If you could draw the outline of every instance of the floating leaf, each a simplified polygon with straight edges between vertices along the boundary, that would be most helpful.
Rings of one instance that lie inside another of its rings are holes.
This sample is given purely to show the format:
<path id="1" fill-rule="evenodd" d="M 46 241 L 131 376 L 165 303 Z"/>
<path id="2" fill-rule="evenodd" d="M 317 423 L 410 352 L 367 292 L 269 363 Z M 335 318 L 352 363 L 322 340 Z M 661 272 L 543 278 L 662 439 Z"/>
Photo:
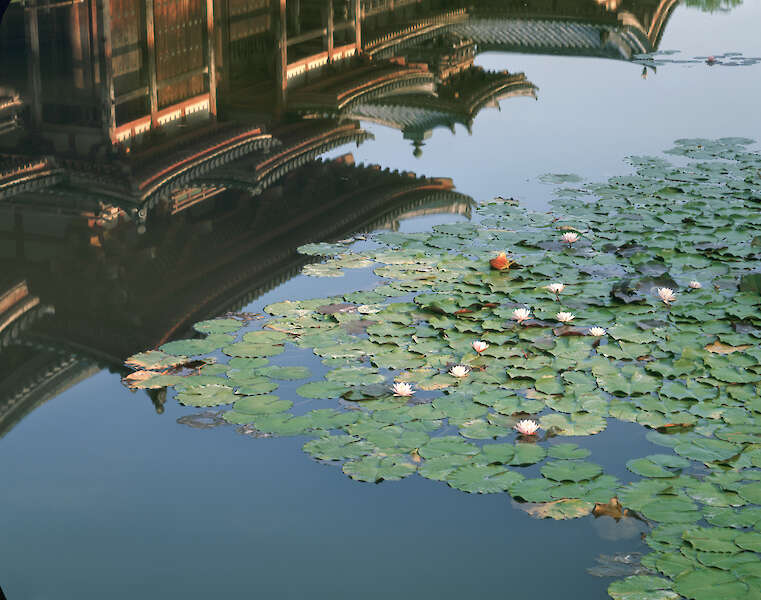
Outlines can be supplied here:
<path id="1" fill-rule="evenodd" d="M 576 499 L 561 499 L 548 502 L 530 505 L 520 505 L 520 508 L 533 517 L 538 518 L 550 518 L 556 520 L 562 520 L 582 517 L 590 514 L 594 505 L 591 503 Z"/>
<path id="2" fill-rule="evenodd" d="M 563 460 L 550 462 L 544 465 L 541 469 L 542 474 L 549 479 L 560 482 L 565 481 L 579 482 L 580 481 L 592 479 L 602 473 L 602 468 L 598 465 L 583 461 L 575 461 Z"/>
<path id="3" fill-rule="evenodd" d="M 129 357 L 125 361 L 125 365 L 133 368 L 155 370 L 162 370 L 182 365 L 191 360 L 185 356 L 179 355 L 175 355 L 156 350 L 150 350 L 150 351 L 139 353 Z"/>
<path id="4" fill-rule="evenodd" d="M 412 474 L 417 470 L 417 466 L 405 456 L 401 455 L 380 457 L 376 456 L 368 456 L 347 462 L 343 466 L 343 471 L 351 478 L 359 481 L 376 483 L 382 481 L 399 480 Z"/>
<path id="5" fill-rule="evenodd" d="M 447 478 L 448 485 L 463 491 L 473 493 L 496 493 L 505 491 L 524 476 L 501 465 L 463 465 L 451 473 Z"/>
<path id="6" fill-rule="evenodd" d="M 244 324 L 243 322 L 236 319 L 228 318 L 219 318 L 195 323 L 193 327 L 197 332 L 208 334 L 220 334 L 231 333 L 239 330 Z"/>
<path id="7" fill-rule="evenodd" d="M 304 446 L 304 450 L 315 458 L 323 460 L 333 460 L 333 461 L 358 458 L 372 453 L 373 449 L 372 445 L 363 441 L 358 436 L 342 435 L 330 435 L 307 442 Z"/>
<path id="8" fill-rule="evenodd" d="M 319 381 L 307 383 L 297 388 L 296 393 L 305 398 L 337 398 L 347 391 L 347 386 L 341 383 L 326 381 Z"/>
<path id="9" fill-rule="evenodd" d="M 587 457 L 592 453 L 587 449 L 578 447 L 576 444 L 564 443 L 562 444 L 557 444 L 553 445 L 548 448 L 548 454 L 551 458 L 562 459 L 582 459 Z"/>
<path id="10" fill-rule="evenodd" d="M 178 393 L 177 397 L 178 401 L 185 405 L 199 407 L 206 407 L 215 406 L 233 403 L 237 398 L 229 387 L 220 385 L 204 385 L 202 386 L 195 386 Z"/>
<path id="11" fill-rule="evenodd" d="M 625 579 L 614 582 L 608 587 L 608 593 L 613 600 L 674 600 L 679 598 L 679 595 L 672 590 L 673 584 L 669 580 L 658 577 L 646 575 L 634 575 Z"/>

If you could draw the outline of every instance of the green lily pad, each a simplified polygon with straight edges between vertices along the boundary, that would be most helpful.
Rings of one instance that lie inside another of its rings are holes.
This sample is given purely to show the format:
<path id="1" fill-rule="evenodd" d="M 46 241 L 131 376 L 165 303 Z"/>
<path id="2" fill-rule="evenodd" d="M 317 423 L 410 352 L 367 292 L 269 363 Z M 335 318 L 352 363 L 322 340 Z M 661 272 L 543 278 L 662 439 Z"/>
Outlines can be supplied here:
<path id="1" fill-rule="evenodd" d="M 550 462 L 542 466 L 541 473 L 549 479 L 560 482 L 565 481 L 577 482 L 592 479 L 596 477 L 602 473 L 602 468 L 598 465 L 583 461 L 577 461 L 562 460 Z"/>
<path id="2" fill-rule="evenodd" d="M 691 600 L 726 600 L 730 598 L 744 598 L 748 588 L 745 584 L 740 581 L 730 572 L 713 569 L 697 569 L 676 577 L 674 584 L 674 590 L 681 595 Z"/>
<path id="3" fill-rule="evenodd" d="M 206 334 L 222 334 L 231 333 L 239 330 L 244 324 L 242 321 L 230 318 L 220 318 L 194 323 L 193 328 L 197 331 Z"/>
<path id="4" fill-rule="evenodd" d="M 232 341 L 232 336 L 221 334 L 213 334 L 203 339 L 177 340 L 162 345 L 159 349 L 168 354 L 180 356 L 196 356 L 210 353 L 218 349 Z"/>
<path id="5" fill-rule="evenodd" d="M 195 386 L 178 393 L 177 400 L 184 405 L 199 407 L 209 407 L 234 403 L 238 398 L 229 387 L 218 385 L 204 385 L 202 386 Z"/>
<path id="6" fill-rule="evenodd" d="M 382 481 L 389 481 L 402 479 L 412 474 L 417 470 L 417 466 L 408 460 L 408 457 L 401 455 L 378 457 L 380 456 L 367 456 L 359 459 L 346 462 L 343 466 L 343 471 L 351 478 L 359 481 L 375 483 Z"/>
<path id="7" fill-rule="evenodd" d="M 304 445 L 304 450 L 316 459 L 336 461 L 341 460 L 358 458 L 372 453 L 374 447 L 357 436 L 343 435 L 331 435 L 311 440 Z"/>
<path id="8" fill-rule="evenodd" d="M 735 537 L 739 534 L 732 528 L 707 527 L 695 527 L 686 530 L 683 534 L 683 538 L 695 549 L 704 552 L 735 553 L 739 553 L 740 549 L 734 542 Z"/>
<path id="9" fill-rule="evenodd" d="M 645 575 L 634 575 L 618 581 L 613 582 L 608 588 L 608 594 L 615 600 L 674 600 L 679 598 L 678 594 L 672 590 L 673 585 L 671 581 L 660 577 Z"/>
<path id="10" fill-rule="evenodd" d="M 280 380 L 296 380 L 308 378 L 311 374 L 309 369 L 305 367 L 295 366 L 271 366 L 259 369 L 259 373 L 267 377 Z"/>
<path id="11" fill-rule="evenodd" d="M 570 460 L 575 459 L 583 459 L 588 457 L 591 453 L 588 449 L 579 447 L 576 444 L 566 443 L 552 445 L 548 449 L 548 456 L 557 459 L 566 459 Z"/>
<path id="12" fill-rule="evenodd" d="M 497 493 L 505 491 L 512 485 L 523 478 L 522 475 L 501 465 L 463 465 L 451 473 L 447 478 L 449 485 L 459 490 L 471 493 Z"/>
<path id="13" fill-rule="evenodd" d="M 305 398 L 337 398 L 347 391 L 347 386 L 341 383 L 326 381 L 319 381 L 307 383 L 297 388 L 296 393 Z"/>
<path id="14" fill-rule="evenodd" d="M 627 462 L 627 468 L 631 471 L 644 477 L 673 477 L 678 473 L 668 469 L 681 469 L 689 467 L 690 463 L 686 460 L 676 456 L 659 454 L 649 456 L 644 458 L 636 459 Z"/>

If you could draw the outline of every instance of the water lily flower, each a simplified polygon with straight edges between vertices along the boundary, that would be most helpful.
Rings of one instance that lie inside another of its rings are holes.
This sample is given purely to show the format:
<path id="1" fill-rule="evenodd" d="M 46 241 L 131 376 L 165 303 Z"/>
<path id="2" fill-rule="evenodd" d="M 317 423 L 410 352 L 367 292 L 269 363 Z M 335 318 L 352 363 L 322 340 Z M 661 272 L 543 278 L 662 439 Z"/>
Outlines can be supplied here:
<path id="1" fill-rule="evenodd" d="M 559 312 L 555 315 L 557 320 L 563 323 L 567 323 L 572 321 L 575 317 L 576 316 L 569 312 Z"/>
<path id="2" fill-rule="evenodd" d="M 593 336 L 598 337 L 604 336 L 606 334 L 606 330 L 604 328 L 597 326 L 596 326 L 589 329 L 588 333 Z"/>
<path id="3" fill-rule="evenodd" d="M 524 435 L 534 435 L 540 427 L 536 421 L 528 419 L 524 419 L 517 422 L 514 428 L 520 433 Z"/>
<path id="4" fill-rule="evenodd" d="M 474 341 L 472 344 L 473 349 L 479 354 L 487 349 L 490 345 L 485 342 L 481 341 Z"/>
<path id="5" fill-rule="evenodd" d="M 693 289 L 698 289 L 702 288 L 702 284 L 699 282 L 694 280 L 689 282 L 689 287 Z"/>
<path id="6" fill-rule="evenodd" d="M 557 295 L 561 293 L 564 289 L 565 288 L 565 284 L 561 283 L 553 283 L 546 286 L 545 287 L 552 293 Z"/>
<path id="7" fill-rule="evenodd" d="M 512 314 L 512 318 L 520 323 L 521 322 L 530 318 L 531 314 L 530 309 L 523 308 L 519 308 L 514 310 Z"/>
<path id="8" fill-rule="evenodd" d="M 394 392 L 393 396 L 404 397 L 408 397 L 412 396 L 415 392 L 412 388 L 410 384 L 405 382 L 396 382 L 392 387 L 393 392 Z"/>
<path id="9" fill-rule="evenodd" d="M 579 236 L 577 233 L 573 232 L 567 232 L 562 235 L 562 242 L 566 243 L 570 245 L 574 243 L 579 240 Z"/>
<path id="10" fill-rule="evenodd" d="M 716 58 L 712 55 L 708 57 L 707 56 L 706 63 L 708 63 L 710 65 L 714 64 L 716 62 Z"/>
<path id="11" fill-rule="evenodd" d="M 449 370 L 449 374 L 455 377 L 460 378 L 466 377 L 470 373 L 470 368 L 466 366 L 462 365 L 456 365 Z"/>
<path id="12" fill-rule="evenodd" d="M 676 300 L 676 296 L 673 290 L 669 288 L 657 288 L 657 294 L 662 301 L 667 305 Z"/>
<path id="13" fill-rule="evenodd" d="M 515 262 L 508 258 L 505 252 L 501 252 L 494 258 L 490 260 L 490 266 L 494 269 L 500 271 L 504 270 L 508 270 L 513 263 Z"/>

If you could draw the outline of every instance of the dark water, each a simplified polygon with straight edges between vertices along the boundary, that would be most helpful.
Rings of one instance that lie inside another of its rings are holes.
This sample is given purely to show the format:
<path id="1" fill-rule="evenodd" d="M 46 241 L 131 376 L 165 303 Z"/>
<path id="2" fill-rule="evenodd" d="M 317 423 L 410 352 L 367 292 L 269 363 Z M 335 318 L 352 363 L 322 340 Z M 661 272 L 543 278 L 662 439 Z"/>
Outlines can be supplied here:
<path id="1" fill-rule="evenodd" d="M 420 477 L 377 485 L 354 483 L 336 467 L 318 464 L 301 451 L 301 439 L 252 439 L 225 427 L 199 431 L 176 422 L 194 411 L 159 393 L 130 392 L 120 384 L 124 357 L 186 334 L 192 322 L 232 310 L 257 312 L 273 301 L 323 296 L 368 286 L 375 276 L 354 270 L 339 280 L 301 277 L 296 245 L 383 228 L 410 231 L 470 217 L 470 203 L 502 194 L 547 211 L 552 188 L 536 180 L 544 172 L 569 172 L 595 179 L 626 172 L 625 156 L 658 153 L 679 137 L 745 136 L 761 140 L 761 65 L 734 65 L 738 60 L 672 62 L 732 52 L 761 57 L 761 5 L 751 1 L 714 13 L 672 2 L 565 1 L 468 5 L 467 17 L 451 17 L 458 3 L 362 4 L 362 43 L 389 35 L 389 50 L 362 47 L 374 60 L 336 61 L 336 73 L 318 71 L 288 79 L 287 94 L 278 100 L 277 9 L 215 2 L 217 126 L 206 108 L 158 125 L 174 106 L 210 91 L 204 3 L 156 4 L 156 128 L 124 138 L 125 124 L 152 122 L 144 2 L 110 2 L 112 50 L 117 61 L 110 70 L 86 23 L 103 26 L 101 1 L 38 10 L 39 64 L 35 66 L 29 11 L 12 5 L 0 29 L 0 378 L 0 585 L 9 599 L 274 597 L 279 598 L 418 598 L 507 597 L 603 599 L 609 580 L 587 575 L 597 555 L 643 550 L 637 529 L 606 517 L 556 521 L 531 519 L 504 495 L 468 495 Z M 607 430 L 584 441 L 608 473 L 624 477 L 626 459 L 650 451 L 641 426 L 611 422 Z M 323 53 L 322 37 L 297 41 L 322 24 L 327 5 L 288 2 L 287 8 L 288 64 Z M 396 73 L 393 86 L 375 86 L 405 56 L 408 64 L 425 61 L 435 77 Z M 644 50 L 679 50 L 654 69 L 633 61 L 630 54 Z M 500 70 L 526 74 L 523 87 L 499 96 Z M 332 3 L 336 21 L 352 21 L 353 3 Z M 257 127 L 281 142 L 250 135 L 238 151 L 231 140 Z M 336 26 L 335 48 L 354 42 L 354 29 Z M 108 111 L 109 80 L 124 101 Z M 338 107 L 338 95 L 353 89 L 358 101 Z M 275 364 L 303 363 L 304 356 L 283 355 Z M 438 29 L 428 31 L 420 24 L 438 15 Z M 159 184 L 149 195 L 140 181 Z M 296 397 L 288 384 L 278 393 Z M 313 360 L 315 376 L 325 369 Z"/>

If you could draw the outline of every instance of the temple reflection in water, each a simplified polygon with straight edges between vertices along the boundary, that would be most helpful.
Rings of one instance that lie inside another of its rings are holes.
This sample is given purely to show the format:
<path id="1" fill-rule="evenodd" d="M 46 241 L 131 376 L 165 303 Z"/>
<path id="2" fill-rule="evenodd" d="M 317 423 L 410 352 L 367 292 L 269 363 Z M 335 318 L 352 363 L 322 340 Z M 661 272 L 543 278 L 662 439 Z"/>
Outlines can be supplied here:
<path id="1" fill-rule="evenodd" d="M 319 157 L 330 151 L 372 139 L 360 122 L 373 122 L 399 130 L 418 155 L 434 128 L 470 127 L 480 110 L 512 96 L 537 98 L 538 90 L 525 74 L 485 70 L 473 64 L 477 53 L 489 50 L 591 56 L 628 60 L 633 54 L 654 51 L 677 0 L 544 0 L 540 1 L 366 0 L 27 0 L 10 5 L 0 27 L 0 328 L 0 437 L 36 406 L 104 367 L 118 370 L 125 356 L 185 334 L 193 322 L 241 308 L 260 294 L 296 274 L 308 258 L 296 254 L 296 247 L 307 242 L 336 239 L 377 228 L 395 228 L 399 219 L 438 211 L 469 215 L 472 200 L 455 191 L 453 181 L 355 164 L 351 154 L 326 162 Z"/>

